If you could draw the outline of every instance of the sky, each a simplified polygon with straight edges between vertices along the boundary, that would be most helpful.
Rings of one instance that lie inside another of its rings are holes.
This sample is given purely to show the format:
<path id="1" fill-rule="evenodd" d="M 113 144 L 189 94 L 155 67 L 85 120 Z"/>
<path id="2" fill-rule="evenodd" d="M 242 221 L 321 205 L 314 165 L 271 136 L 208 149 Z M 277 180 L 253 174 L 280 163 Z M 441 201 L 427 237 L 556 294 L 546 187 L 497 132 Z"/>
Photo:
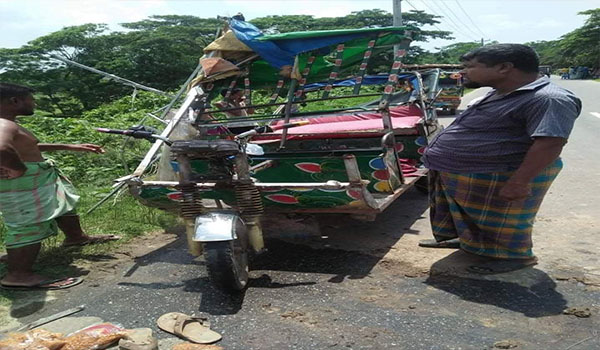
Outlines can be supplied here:
<path id="1" fill-rule="evenodd" d="M 40 36 L 59 30 L 63 27 L 88 23 L 107 23 L 112 30 L 123 30 L 118 24 L 141 20 L 151 15 L 191 15 L 202 17 L 230 16 L 240 12 L 244 14 L 247 20 L 268 15 L 312 15 L 316 17 L 335 17 L 366 9 L 381 9 L 393 13 L 393 0 L 375 0 L 366 1 L 352 0 L 307 0 L 303 1 L 285 0 L 221 0 L 217 1 L 201 0 L 0 0 L 0 48 L 17 48 Z M 402 12 L 418 9 L 430 13 L 444 16 L 436 27 L 427 26 L 423 29 L 436 29 L 453 31 L 454 40 L 438 40 L 417 44 L 430 51 L 457 42 L 488 40 L 517 43 L 541 40 L 553 40 L 583 25 L 586 16 L 577 15 L 577 12 L 600 7 L 600 0 L 402 0 Z"/>

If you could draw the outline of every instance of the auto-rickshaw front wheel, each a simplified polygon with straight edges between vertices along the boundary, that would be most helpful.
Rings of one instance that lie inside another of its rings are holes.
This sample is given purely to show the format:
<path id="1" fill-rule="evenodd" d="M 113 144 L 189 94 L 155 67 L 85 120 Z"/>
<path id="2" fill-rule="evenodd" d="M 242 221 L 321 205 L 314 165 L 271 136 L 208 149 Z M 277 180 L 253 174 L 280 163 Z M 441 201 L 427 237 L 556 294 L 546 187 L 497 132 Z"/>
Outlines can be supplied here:
<path id="1" fill-rule="evenodd" d="M 243 290 L 247 287 L 249 271 L 248 236 L 246 230 L 237 231 L 235 240 L 227 241 L 205 242 L 203 245 L 205 262 L 209 278 L 216 286 L 226 292 L 239 292 Z"/>

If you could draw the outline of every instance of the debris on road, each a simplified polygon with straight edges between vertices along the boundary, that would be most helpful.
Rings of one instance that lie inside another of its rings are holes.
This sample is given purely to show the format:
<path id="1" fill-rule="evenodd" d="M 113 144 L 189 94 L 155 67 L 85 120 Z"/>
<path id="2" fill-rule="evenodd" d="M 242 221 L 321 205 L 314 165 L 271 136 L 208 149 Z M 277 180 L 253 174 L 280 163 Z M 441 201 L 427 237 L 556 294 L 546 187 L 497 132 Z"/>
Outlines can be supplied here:
<path id="1" fill-rule="evenodd" d="M 518 342 L 514 340 L 508 339 L 509 340 L 504 340 L 494 343 L 493 347 L 497 349 L 512 349 L 520 347 Z"/>
<path id="2" fill-rule="evenodd" d="M 575 316 L 579 318 L 587 318 L 591 316 L 591 312 L 589 308 L 577 307 L 572 307 L 565 309 L 562 313 L 566 315 L 571 315 Z"/>

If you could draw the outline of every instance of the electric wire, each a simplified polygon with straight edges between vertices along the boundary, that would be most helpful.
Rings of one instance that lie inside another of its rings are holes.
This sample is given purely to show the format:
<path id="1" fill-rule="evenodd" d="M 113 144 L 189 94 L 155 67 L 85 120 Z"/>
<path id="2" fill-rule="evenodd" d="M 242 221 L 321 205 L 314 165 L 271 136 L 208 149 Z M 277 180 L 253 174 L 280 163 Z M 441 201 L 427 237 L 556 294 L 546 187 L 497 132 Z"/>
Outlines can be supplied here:
<path id="1" fill-rule="evenodd" d="M 480 34 L 481 32 L 482 37 L 487 37 L 485 34 L 476 23 L 472 20 L 471 16 L 467 13 L 459 2 L 460 1 L 456 0 L 455 1 L 461 10 L 473 25 L 479 32 Z"/>
<path id="2" fill-rule="evenodd" d="M 419 11 L 421 10 L 419 10 L 407 0 L 405 0 L 414 10 Z M 432 26 L 436 28 L 436 29 L 440 31 L 444 31 L 435 24 L 432 24 Z"/>
<path id="3" fill-rule="evenodd" d="M 446 2 L 442 1 L 441 0 L 441 4 L 448 9 L 448 10 L 454 17 L 458 22 L 459 23 L 461 23 L 461 20 L 455 13 L 448 5 Z M 474 31 L 470 26 L 464 26 L 464 25 L 460 28 L 465 28 L 474 34 L 476 37 L 480 35 Z"/>
<path id="4" fill-rule="evenodd" d="M 431 1 L 431 5 L 436 7 L 437 8 L 439 12 L 441 12 L 443 18 L 447 19 L 450 22 L 445 22 L 455 28 L 459 33 L 471 39 L 472 40 L 478 40 L 477 36 L 473 36 L 473 35 L 469 33 L 464 31 L 460 25 L 456 23 L 452 17 L 448 14 L 446 12 L 442 6 L 438 3 L 435 1 Z M 426 0 L 423 0 L 423 3 L 426 3 Z"/>
<path id="5" fill-rule="evenodd" d="M 426 0 L 422 0 L 423 4 L 436 15 L 442 18 L 446 18 L 450 20 L 450 22 L 445 22 L 445 24 L 451 27 L 457 32 L 462 35 L 468 37 L 469 39 L 478 41 L 480 39 L 478 39 L 474 37 L 470 34 L 463 32 L 460 27 L 456 25 L 452 19 L 448 16 L 446 16 L 444 10 L 436 5 L 437 11 L 432 7 L 428 4 Z M 441 15 L 437 12 L 440 12 L 444 15 Z"/>
<path id="6" fill-rule="evenodd" d="M 440 18 L 444 18 L 445 17 L 441 15 L 435 10 L 427 4 L 426 0 L 422 0 L 423 4 L 435 15 Z M 409 3 L 412 7 L 416 9 L 413 5 Z M 436 26 L 436 29 L 437 27 L 440 31 L 439 27 Z M 454 28 L 452 25 L 453 29 L 451 30 L 454 30 Z M 447 23 L 446 23 L 447 25 L 449 24 Z"/>

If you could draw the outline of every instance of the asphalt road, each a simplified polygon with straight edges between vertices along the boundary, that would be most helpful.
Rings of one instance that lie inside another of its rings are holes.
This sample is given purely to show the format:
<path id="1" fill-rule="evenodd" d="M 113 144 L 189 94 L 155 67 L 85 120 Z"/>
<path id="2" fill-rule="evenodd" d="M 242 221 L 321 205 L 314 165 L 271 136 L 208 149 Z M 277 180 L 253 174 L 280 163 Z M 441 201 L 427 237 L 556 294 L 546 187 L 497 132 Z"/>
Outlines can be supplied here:
<path id="1" fill-rule="evenodd" d="M 24 323 L 82 304 L 87 307 L 79 316 L 96 316 L 129 328 L 151 327 L 161 339 L 161 348 L 168 349 L 174 338 L 156 328 L 155 320 L 164 313 L 176 311 L 209 317 L 213 329 L 224 335 L 219 345 L 228 350 L 265 349 L 492 349 L 495 343 L 505 341 L 519 349 L 599 349 L 600 276 L 599 245 L 600 151 L 600 83 L 588 81 L 555 81 L 574 92 L 584 101 L 584 108 L 563 155 L 566 167 L 553 186 L 541 209 L 535 231 L 535 249 L 541 261 L 537 267 L 516 273 L 485 277 L 467 274 L 462 267 L 469 262 L 459 251 L 418 249 L 416 241 L 430 236 L 427 220 L 427 198 L 416 190 L 409 191 L 373 223 L 363 223 L 338 216 L 321 222 L 321 237 L 289 236 L 284 239 L 268 239 L 269 252 L 255 261 L 248 290 L 244 295 L 232 297 L 213 289 L 207 279 L 202 259 L 194 259 L 186 253 L 185 240 L 181 235 L 161 235 L 160 239 L 168 244 L 133 259 L 120 254 L 121 259 L 90 265 L 88 277 L 83 285 L 64 291 L 20 295 L 9 315 Z M 562 313 L 569 307 L 591 311 L 591 317 L 578 317 Z M 476 91 L 465 97 L 465 102 L 482 93 Z M 452 118 L 442 117 L 445 124 Z"/>

